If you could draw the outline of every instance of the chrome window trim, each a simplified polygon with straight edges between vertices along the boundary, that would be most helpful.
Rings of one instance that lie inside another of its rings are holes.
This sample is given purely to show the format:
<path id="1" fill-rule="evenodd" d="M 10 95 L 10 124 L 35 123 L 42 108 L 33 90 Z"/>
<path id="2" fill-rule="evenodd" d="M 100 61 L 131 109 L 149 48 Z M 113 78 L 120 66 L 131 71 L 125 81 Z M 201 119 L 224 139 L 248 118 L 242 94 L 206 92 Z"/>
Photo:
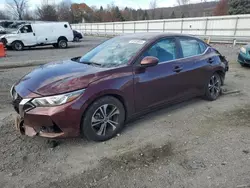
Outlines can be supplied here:
<path id="1" fill-rule="evenodd" d="M 211 47 L 207 47 L 205 51 L 201 54 L 196 55 L 187 57 L 180 58 L 168 61 L 159 63 L 160 64 L 170 63 L 170 62 L 182 60 L 196 57 L 201 56 L 206 54 L 207 52 Z"/>

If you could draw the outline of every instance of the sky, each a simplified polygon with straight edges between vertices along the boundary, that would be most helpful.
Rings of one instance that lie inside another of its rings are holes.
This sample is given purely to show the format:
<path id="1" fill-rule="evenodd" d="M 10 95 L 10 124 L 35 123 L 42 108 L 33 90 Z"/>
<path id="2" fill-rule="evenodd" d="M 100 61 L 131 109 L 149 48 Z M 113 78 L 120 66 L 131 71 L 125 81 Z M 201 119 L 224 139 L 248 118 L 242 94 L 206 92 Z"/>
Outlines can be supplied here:
<path id="1" fill-rule="evenodd" d="M 71 0 L 71 2 L 80 3 L 84 2 L 85 3 L 89 6 L 95 6 L 99 8 L 101 6 L 106 7 L 106 5 L 112 3 L 112 1 L 115 5 L 121 7 L 119 8 L 129 7 L 137 9 L 141 8 L 144 9 L 148 9 L 150 4 L 151 0 L 83 0 Z M 176 0 L 157 0 L 157 7 L 166 7 L 175 6 L 177 5 Z M 31 9 L 35 9 L 36 7 L 40 5 L 42 0 L 29 0 L 29 5 Z M 5 4 L 6 1 L 10 1 L 12 0 L 0 0 L 0 9 L 3 10 L 4 10 Z M 57 3 L 61 1 L 62 0 L 47 0 L 52 3 Z M 200 2 L 200 0 L 190 0 L 191 3 L 195 3 Z"/>

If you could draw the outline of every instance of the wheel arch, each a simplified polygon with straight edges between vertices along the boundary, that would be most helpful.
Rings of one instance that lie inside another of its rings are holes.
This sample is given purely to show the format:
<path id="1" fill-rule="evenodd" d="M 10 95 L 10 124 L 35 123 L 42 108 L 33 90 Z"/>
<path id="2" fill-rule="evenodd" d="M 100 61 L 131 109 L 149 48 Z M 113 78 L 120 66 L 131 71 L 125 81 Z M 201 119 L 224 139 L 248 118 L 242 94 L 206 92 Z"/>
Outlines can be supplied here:
<path id="1" fill-rule="evenodd" d="M 223 85 L 224 85 L 225 73 L 226 75 L 225 71 L 221 70 L 217 70 L 213 73 L 216 73 L 220 76 L 222 84 Z"/>
<path id="2" fill-rule="evenodd" d="M 59 42 L 61 40 L 66 40 L 68 43 L 68 39 L 64 36 L 60 36 L 57 41 Z"/>
<path id="3" fill-rule="evenodd" d="M 23 42 L 20 40 L 14 40 L 11 44 L 12 46 L 15 42 L 19 42 L 22 43 L 23 46 L 25 46 Z"/>

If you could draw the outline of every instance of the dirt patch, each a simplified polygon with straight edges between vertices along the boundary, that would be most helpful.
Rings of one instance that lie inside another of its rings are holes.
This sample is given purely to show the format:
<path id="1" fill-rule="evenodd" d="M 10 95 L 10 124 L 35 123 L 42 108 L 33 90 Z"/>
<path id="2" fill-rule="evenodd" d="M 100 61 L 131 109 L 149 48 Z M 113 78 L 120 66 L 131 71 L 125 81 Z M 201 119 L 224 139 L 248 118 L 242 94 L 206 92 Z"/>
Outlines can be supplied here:
<path id="1" fill-rule="evenodd" d="M 38 137 L 32 138 L 25 136 L 20 135 L 18 131 L 14 127 L 14 119 L 12 115 L 10 115 L 2 120 L 2 123 L 0 131 L 0 144 L 1 142 L 0 151 L 0 172 L 5 172 L 6 174 L 10 174 L 10 176 L 15 176 L 21 173 L 29 173 L 34 171 L 41 166 L 46 166 L 47 161 L 49 157 L 53 158 L 53 150 L 47 142 L 49 140 Z M 55 160 L 61 160 L 63 156 L 60 157 Z"/>
<path id="2" fill-rule="evenodd" d="M 225 118 L 224 119 L 228 121 L 231 125 L 240 126 L 249 126 L 250 128 L 250 105 L 245 105 L 247 106 L 240 107 L 230 111 L 224 113 Z"/>
<path id="3" fill-rule="evenodd" d="M 152 145 L 148 145 L 143 148 L 140 148 L 136 150 L 128 152 L 110 159 L 109 158 L 105 158 L 100 161 L 101 166 L 111 166 L 116 169 L 120 168 L 124 168 L 125 170 L 129 170 L 146 166 L 146 167 L 160 160 L 165 159 L 173 155 L 172 146 L 171 142 L 166 144 L 158 148 L 154 148 Z"/>
<path id="4" fill-rule="evenodd" d="M 76 174 L 69 179 L 66 179 L 52 182 L 44 185 L 43 187 L 49 187 L 53 188 L 66 186 L 69 187 L 109 187 L 109 183 L 116 180 L 116 174 L 119 174 L 119 179 L 121 179 L 125 176 L 128 177 L 127 173 L 131 173 L 139 171 L 147 170 L 150 166 L 161 162 L 162 163 L 167 164 L 170 160 L 170 158 L 174 155 L 172 145 L 172 143 L 166 143 L 160 147 L 156 147 L 152 145 L 146 145 L 145 147 L 141 148 L 131 151 L 120 154 L 111 158 L 105 158 L 101 159 L 97 167 L 93 169 L 84 171 L 80 174 Z"/>

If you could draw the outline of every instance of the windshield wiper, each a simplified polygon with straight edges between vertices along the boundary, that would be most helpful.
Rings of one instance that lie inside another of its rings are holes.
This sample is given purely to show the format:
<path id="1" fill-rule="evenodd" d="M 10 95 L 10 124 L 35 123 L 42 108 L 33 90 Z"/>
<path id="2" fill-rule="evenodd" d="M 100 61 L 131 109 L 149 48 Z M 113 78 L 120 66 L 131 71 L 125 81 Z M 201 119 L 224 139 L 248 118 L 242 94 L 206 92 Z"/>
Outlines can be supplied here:
<path id="1" fill-rule="evenodd" d="M 97 63 L 93 62 L 89 62 L 83 61 L 84 62 L 79 62 L 84 64 L 91 65 L 102 66 L 102 64 Z"/>

